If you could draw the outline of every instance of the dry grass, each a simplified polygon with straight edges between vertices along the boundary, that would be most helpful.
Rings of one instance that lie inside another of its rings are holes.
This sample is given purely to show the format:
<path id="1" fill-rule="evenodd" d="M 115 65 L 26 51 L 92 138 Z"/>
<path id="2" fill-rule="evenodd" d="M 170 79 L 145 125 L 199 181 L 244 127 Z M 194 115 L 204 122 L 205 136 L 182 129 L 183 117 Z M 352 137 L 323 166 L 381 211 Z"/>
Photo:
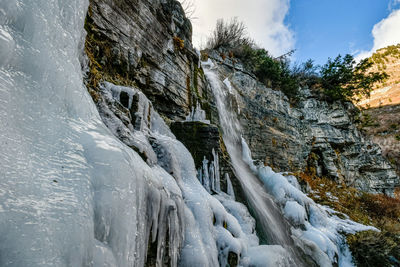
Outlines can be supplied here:
<path id="1" fill-rule="evenodd" d="M 184 49 L 185 45 L 184 44 L 184 40 L 183 40 L 180 38 L 176 36 L 174 37 L 173 38 L 174 45 L 176 50 L 180 50 L 180 51 Z"/>
<path id="2" fill-rule="evenodd" d="M 380 194 L 370 194 L 359 191 L 355 188 L 349 187 L 343 184 L 339 184 L 329 179 L 316 177 L 312 169 L 304 173 L 297 173 L 300 182 L 308 184 L 311 189 L 308 195 L 316 202 L 320 204 L 329 206 L 338 211 L 348 215 L 354 221 L 364 224 L 374 226 L 382 231 L 380 232 L 371 231 L 361 232 L 354 235 L 348 235 L 347 240 L 354 259 L 358 266 L 398 266 L 395 260 L 400 260 L 400 187 L 396 191 L 395 198 Z"/>
<path id="3" fill-rule="evenodd" d="M 300 173 L 295 175 L 302 181 L 310 185 L 311 191 L 308 195 L 316 202 L 320 204 L 329 206 L 338 211 L 346 214 L 353 220 L 364 224 L 368 224 L 380 228 L 384 228 L 389 231 L 395 231 L 400 233 L 400 198 L 394 198 L 381 194 L 371 194 L 360 191 L 352 187 L 349 187 L 344 184 L 339 184 L 327 178 L 320 178 L 308 173 Z M 397 195 L 400 190 L 398 188 Z"/>

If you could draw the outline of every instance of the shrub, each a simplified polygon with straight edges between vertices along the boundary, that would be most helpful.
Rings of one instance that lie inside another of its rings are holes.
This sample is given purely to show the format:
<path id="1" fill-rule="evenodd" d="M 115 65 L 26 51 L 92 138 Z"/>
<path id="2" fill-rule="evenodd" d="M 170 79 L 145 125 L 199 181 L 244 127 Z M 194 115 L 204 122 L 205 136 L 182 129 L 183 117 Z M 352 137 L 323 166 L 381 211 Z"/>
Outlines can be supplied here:
<path id="1" fill-rule="evenodd" d="M 180 38 L 176 36 L 174 36 L 173 39 L 174 44 L 175 48 L 175 49 L 179 50 L 183 50 L 184 48 L 184 41 Z"/>
<path id="2" fill-rule="evenodd" d="M 305 62 L 300 64 L 296 64 L 292 69 L 292 75 L 296 76 L 298 80 L 301 87 L 305 87 L 312 88 L 320 82 L 320 79 L 318 71 L 318 66 L 315 65 L 313 60 L 311 59 L 310 59 Z"/>
<path id="3" fill-rule="evenodd" d="M 245 45 L 250 46 L 254 45 L 252 40 L 247 36 L 247 32 L 246 27 L 243 22 L 241 22 L 235 17 L 229 22 L 225 22 L 222 18 L 217 21 L 215 30 L 213 31 L 212 36 L 208 39 L 207 44 L 207 48 L 212 49 L 216 49 L 223 48 L 228 50 L 240 47 Z"/>
<path id="4" fill-rule="evenodd" d="M 193 0 L 180 0 L 181 5 L 184 11 L 186 17 L 190 20 L 191 20 L 195 19 L 194 14 L 195 16 L 196 9 L 195 4 Z"/>
<path id="5" fill-rule="evenodd" d="M 377 194 L 379 195 L 367 194 L 363 194 L 361 197 L 361 201 L 364 205 L 364 207 L 368 212 L 371 216 L 378 217 L 385 217 L 389 218 L 394 219 L 400 218 L 400 199 L 392 198 L 385 195 Z"/>
<path id="6" fill-rule="evenodd" d="M 233 51 L 234 56 L 240 59 L 246 69 L 254 73 L 258 80 L 265 84 L 265 85 L 282 91 L 292 100 L 297 100 L 298 91 L 300 84 L 297 76 L 290 67 L 290 62 L 286 55 L 279 58 L 274 58 L 264 49 L 260 49 L 247 45 L 243 45 L 235 48 Z"/>

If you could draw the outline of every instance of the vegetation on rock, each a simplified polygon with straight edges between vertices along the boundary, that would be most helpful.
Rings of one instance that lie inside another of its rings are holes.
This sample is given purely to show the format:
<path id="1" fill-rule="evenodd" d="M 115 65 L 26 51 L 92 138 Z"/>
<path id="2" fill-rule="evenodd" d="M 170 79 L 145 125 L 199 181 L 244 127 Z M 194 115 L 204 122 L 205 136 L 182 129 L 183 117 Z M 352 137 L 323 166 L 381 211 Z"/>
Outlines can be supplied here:
<path id="1" fill-rule="evenodd" d="M 297 100 L 300 87 L 307 87 L 315 89 L 323 95 L 324 99 L 332 101 L 340 100 L 349 101 L 362 96 L 368 96 L 376 83 L 382 82 L 387 78 L 387 74 L 381 71 L 371 71 L 373 63 L 370 59 L 364 59 L 357 64 L 352 56 L 348 54 L 344 56 L 339 55 L 334 59 L 328 59 L 328 62 L 322 66 L 315 66 L 311 59 L 302 64 L 293 66 L 288 58 L 295 52 L 291 51 L 279 57 L 273 57 L 269 52 L 262 48 L 258 48 L 252 40 L 247 35 L 246 28 L 243 23 L 234 18 L 229 23 L 219 20 L 213 33 L 207 43 L 207 48 L 221 51 L 223 55 L 228 54 L 235 58 L 239 59 L 247 70 L 255 74 L 257 78 L 267 86 L 283 91 L 291 100 Z"/>
<path id="2" fill-rule="evenodd" d="M 363 224 L 375 226 L 382 232 L 371 231 L 361 232 L 354 235 L 348 235 L 347 240 L 354 259 L 358 266 L 395 266 L 396 261 L 400 259 L 400 224 L 399 220 L 400 216 L 400 194 L 397 193 L 395 198 L 380 194 L 369 194 L 343 184 L 338 184 L 330 179 L 326 178 L 317 177 L 314 170 L 309 169 L 305 172 L 296 174 L 303 187 L 308 187 L 308 195 L 317 203 L 331 207 L 335 210 L 344 214 L 336 214 L 342 216 L 348 215 L 350 219 Z"/>
<path id="3" fill-rule="evenodd" d="M 374 72 L 369 70 L 373 64 L 369 59 L 364 59 L 357 63 L 356 63 L 352 55 L 347 54 L 347 55 L 343 57 L 339 55 L 334 59 L 328 59 L 328 61 L 320 70 L 320 87 L 325 96 L 330 100 L 346 100 L 351 101 L 356 97 L 365 96 L 369 96 L 373 88 L 374 84 L 381 82 L 387 78 L 387 74 L 383 72 Z"/>

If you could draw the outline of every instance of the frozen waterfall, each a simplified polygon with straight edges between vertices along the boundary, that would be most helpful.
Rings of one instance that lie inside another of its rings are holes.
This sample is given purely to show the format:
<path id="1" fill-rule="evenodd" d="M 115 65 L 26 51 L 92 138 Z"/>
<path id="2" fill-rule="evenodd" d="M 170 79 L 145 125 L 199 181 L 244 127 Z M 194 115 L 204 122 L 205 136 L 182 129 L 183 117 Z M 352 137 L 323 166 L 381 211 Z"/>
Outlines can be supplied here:
<path id="1" fill-rule="evenodd" d="M 120 87 L 109 83 L 102 84 L 102 101 L 96 108 L 83 83 L 80 61 L 82 57 L 84 37 L 83 25 L 88 4 L 86 0 L 62 1 L 11 0 L 0 2 L 0 135 L 1 139 L 0 162 L 0 266 L 144 266 L 150 249 L 155 251 L 155 266 L 162 266 L 166 260 L 172 266 L 212 266 L 225 265 L 233 254 L 241 266 L 273 266 L 287 264 L 290 260 L 286 252 L 278 247 L 271 249 L 260 246 L 254 231 L 254 221 L 243 204 L 235 202 L 229 194 L 210 195 L 199 182 L 192 157 L 186 148 L 178 142 L 145 96 L 133 88 Z M 118 112 L 117 98 L 123 90 L 130 98 L 127 108 L 131 108 L 134 94 L 139 103 L 133 117 L 126 117 Z"/>
<path id="2" fill-rule="evenodd" d="M 259 228 L 258 234 L 264 234 L 265 242 L 279 247 L 287 252 L 295 261 L 297 266 L 306 265 L 303 255 L 310 256 L 318 266 L 330 266 L 335 263 L 341 266 L 353 266 L 351 254 L 341 233 L 353 233 L 366 230 L 377 230 L 374 228 L 356 223 L 348 219 L 341 219 L 334 210 L 319 205 L 302 193 L 296 177 L 273 172 L 270 167 L 262 166 L 255 166 L 252 159 L 250 150 L 241 134 L 241 128 L 235 110 L 240 113 L 239 107 L 232 106 L 230 99 L 234 98 L 236 103 L 238 94 L 231 84 L 228 78 L 219 77 L 218 68 L 210 58 L 207 62 L 203 62 L 204 71 L 210 83 L 216 100 L 224 141 L 232 161 L 235 173 L 241 184 Z"/>
<path id="3" fill-rule="evenodd" d="M 338 234 L 341 230 L 349 232 L 367 228 L 334 216 L 334 211 L 316 205 L 296 188 L 295 178 L 274 173 L 268 167 L 258 168 L 252 164 L 250 152 L 240 136 L 240 128 L 234 113 L 225 104 L 226 92 L 223 87 L 231 84 L 219 80 L 210 62 L 203 66 L 216 96 L 225 142 L 236 172 L 249 199 L 251 209 L 267 244 L 261 246 L 255 230 L 256 222 L 244 205 L 235 201 L 232 185 L 227 177 L 228 189 L 226 193 L 221 191 L 218 155 L 214 150 L 213 162 L 205 162 L 200 183 L 192 155 L 175 137 L 145 95 L 136 88 L 124 87 L 105 82 L 99 88 L 100 99 L 96 106 L 83 83 L 81 62 L 85 37 L 83 26 L 89 0 L 2 0 L 0 6 L 0 266 L 144 266 L 151 256 L 155 266 L 164 266 L 165 262 L 172 266 L 225 266 L 230 261 L 235 261 L 240 266 L 290 266 L 301 264 L 296 250 L 299 245 L 321 265 L 332 262 L 339 254 L 339 263 L 343 263 L 345 245 L 339 246 L 342 240 Z M 187 119 L 205 121 L 204 113 L 198 105 Z M 121 103 L 121 93 L 128 96 L 128 103 Z M 295 225 L 303 225 L 306 230 L 299 230 Z"/>

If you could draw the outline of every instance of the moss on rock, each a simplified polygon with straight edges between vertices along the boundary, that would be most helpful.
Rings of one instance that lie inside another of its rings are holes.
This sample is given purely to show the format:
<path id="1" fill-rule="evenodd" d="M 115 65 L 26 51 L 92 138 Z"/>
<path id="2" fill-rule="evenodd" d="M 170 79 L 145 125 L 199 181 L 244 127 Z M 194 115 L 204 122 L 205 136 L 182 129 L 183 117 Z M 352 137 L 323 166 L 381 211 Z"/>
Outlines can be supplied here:
<path id="1" fill-rule="evenodd" d="M 400 236 L 393 233 L 387 232 L 364 231 L 348 236 L 347 240 L 355 262 L 359 266 L 376 266 L 385 267 L 396 266 L 400 266 Z"/>

